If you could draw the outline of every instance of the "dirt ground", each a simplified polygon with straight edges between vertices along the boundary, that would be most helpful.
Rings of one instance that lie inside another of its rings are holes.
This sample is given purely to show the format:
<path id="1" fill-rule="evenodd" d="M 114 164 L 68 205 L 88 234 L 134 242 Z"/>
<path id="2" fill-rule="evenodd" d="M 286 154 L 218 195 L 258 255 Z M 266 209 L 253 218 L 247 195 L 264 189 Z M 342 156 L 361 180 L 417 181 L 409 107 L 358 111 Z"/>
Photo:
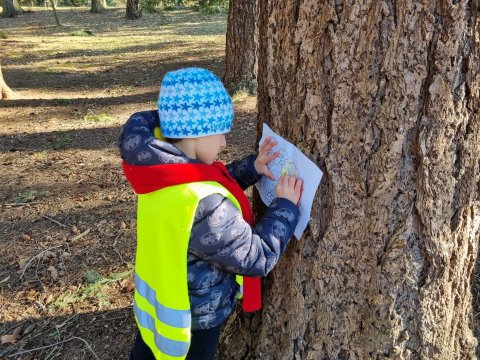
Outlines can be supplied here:
<path id="1" fill-rule="evenodd" d="M 0 58 L 6 81 L 18 94 L 18 99 L 0 101 L 0 344 L 0 359 L 126 359 L 135 334 L 135 326 L 132 314 L 133 268 L 135 241 L 135 196 L 123 176 L 116 143 L 121 126 L 133 112 L 155 108 L 160 81 L 166 71 L 185 66 L 206 67 L 222 77 L 227 15 L 206 15 L 188 10 L 149 14 L 137 21 L 125 20 L 123 9 L 112 9 L 103 14 L 90 14 L 87 9 L 59 9 L 61 27 L 55 27 L 52 12 L 36 8 L 33 12 L 11 19 L 0 19 L 0 28 L 10 36 L 0 42 Z M 226 161 L 252 152 L 255 138 L 255 101 L 253 97 L 235 96 L 236 116 L 234 130 L 227 139 L 229 145 L 220 157 Z"/>

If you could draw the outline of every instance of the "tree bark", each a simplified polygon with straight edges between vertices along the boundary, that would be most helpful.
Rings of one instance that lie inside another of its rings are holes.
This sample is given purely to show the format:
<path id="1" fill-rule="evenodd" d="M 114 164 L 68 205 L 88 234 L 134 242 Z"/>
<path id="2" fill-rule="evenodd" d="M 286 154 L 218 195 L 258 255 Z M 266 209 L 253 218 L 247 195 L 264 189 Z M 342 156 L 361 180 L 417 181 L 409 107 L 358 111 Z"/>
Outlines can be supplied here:
<path id="1" fill-rule="evenodd" d="M 226 69 L 223 81 L 227 89 L 232 94 L 239 90 L 245 90 L 252 94 L 256 94 L 256 58 L 258 47 L 258 36 L 256 24 L 258 0 L 230 0 L 229 5 L 228 23 L 226 39 Z"/>
<path id="2" fill-rule="evenodd" d="M 103 13 L 105 10 L 104 1 L 102 0 L 92 0 L 90 12 L 93 13 Z"/>
<path id="3" fill-rule="evenodd" d="M 0 99 L 10 99 L 15 97 L 15 93 L 11 90 L 4 80 L 1 66 L 1 62 L 0 65 Z"/>
<path id="4" fill-rule="evenodd" d="M 2 17 L 9 18 L 11 18 L 23 13 L 23 10 L 20 5 L 18 1 L 19 0 L 3 0 L 2 4 L 3 8 Z"/>
<path id="5" fill-rule="evenodd" d="M 325 172 L 313 207 L 311 223 L 301 241 L 291 241 L 284 257 L 265 281 L 263 312 L 253 315 L 237 314 L 228 324 L 220 349 L 220 358 L 239 359 L 475 359 L 476 341 L 472 333 L 473 322 L 471 289 L 478 246 L 480 219 L 480 181 L 478 157 L 480 153 L 480 86 L 478 1 L 415 1 L 368 0 L 356 2 L 299 0 L 260 1 L 259 29 L 258 130 L 263 121 L 298 147 Z"/>
<path id="6" fill-rule="evenodd" d="M 137 19 L 141 17 L 141 12 L 139 8 L 139 0 L 127 0 L 126 17 L 131 20 L 133 20 Z"/>

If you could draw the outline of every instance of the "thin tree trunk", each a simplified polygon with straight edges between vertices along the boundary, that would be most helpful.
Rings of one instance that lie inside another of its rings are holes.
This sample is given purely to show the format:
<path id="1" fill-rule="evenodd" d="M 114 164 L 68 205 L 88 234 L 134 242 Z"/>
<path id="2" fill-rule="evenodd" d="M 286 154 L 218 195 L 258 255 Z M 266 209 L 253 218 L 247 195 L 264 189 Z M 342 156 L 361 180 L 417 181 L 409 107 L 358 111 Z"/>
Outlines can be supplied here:
<path id="1" fill-rule="evenodd" d="M 10 99 L 15 98 L 15 94 L 9 87 L 4 80 L 1 66 L 1 62 L 0 65 L 0 99 Z"/>
<path id="2" fill-rule="evenodd" d="M 258 0 L 230 0 L 229 5 L 228 25 L 226 39 L 226 71 L 223 81 L 230 93 L 233 93 L 239 90 L 245 90 L 252 94 L 256 93 L 256 58 L 258 47 L 258 37 L 256 24 Z"/>
<path id="3" fill-rule="evenodd" d="M 103 0 L 92 0 L 91 4 L 91 8 L 90 12 L 93 13 L 103 13 L 105 10 Z"/>
<path id="4" fill-rule="evenodd" d="M 9 18 L 11 18 L 23 13 L 23 10 L 18 2 L 18 0 L 3 0 L 2 4 L 3 8 L 2 17 Z"/>
<path id="5" fill-rule="evenodd" d="M 258 122 L 265 122 L 301 149 L 325 171 L 313 208 L 310 225 L 301 241 L 291 241 L 284 257 L 265 281 L 264 310 L 256 315 L 237 314 L 228 324 L 220 349 L 220 358 L 239 359 L 425 359 L 458 360 L 475 359 L 476 341 L 472 333 L 472 281 L 478 246 L 480 219 L 480 78 L 478 26 L 475 30 L 478 1 L 425 1 L 407 0 L 400 2 L 369 0 L 358 2 L 278 1 L 260 1 L 259 33 Z"/>
<path id="6" fill-rule="evenodd" d="M 57 26 L 61 26 L 61 24 L 59 20 L 58 14 L 57 14 L 55 2 L 57 0 L 50 0 L 54 16 L 55 21 Z"/>

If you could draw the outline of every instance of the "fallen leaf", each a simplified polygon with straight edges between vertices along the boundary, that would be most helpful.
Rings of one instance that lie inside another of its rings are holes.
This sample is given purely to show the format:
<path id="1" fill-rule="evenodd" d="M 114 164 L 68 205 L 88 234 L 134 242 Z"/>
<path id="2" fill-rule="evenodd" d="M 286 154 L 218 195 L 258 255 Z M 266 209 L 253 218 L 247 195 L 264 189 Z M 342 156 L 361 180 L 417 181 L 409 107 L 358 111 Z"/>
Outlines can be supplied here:
<path id="1" fill-rule="evenodd" d="M 33 302 L 36 300 L 36 294 L 37 294 L 36 290 L 32 289 L 27 293 L 27 299 L 28 301 Z"/>
<path id="2" fill-rule="evenodd" d="M 81 232 L 80 231 L 74 224 L 71 229 L 72 234 L 77 235 Z"/>
<path id="3" fill-rule="evenodd" d="M 24 331 L 23 334 L 24 336 L 30 333 L 34 330 L 36 326 L 35 324 L 33 324 L 29 325 Z"/>
<path id="4" fill-rule="evenodd" d="M 125 222 L 123 220 L 120 224 L 120 229 L 122 230 L 126 229 L 127 226 Z"/>
<path id="5" fill-rule="evenodd" d="M 28 259 L 29 258 L 25 257 L 21 256 L 20 258 L 19 256 L 18 263 L 20 270 L 23 270 L 25 267 L 27 263 Z"/>
<path id="6" fill-rule="evenodd" d="M 2 335 L 0 339 L 0 342 L 3 346 L 3 344 L 12 344 L 16 342 L 20 339 L 20 337 L 19 335 L 11 334 L 4 334 L 6 335 Z"/>
<path id="7" fill-rule="evenodd" d="M 51 276 L 53 280 L 57 280 L 58 276 L 58 272 L 56 268 L 54 266 L 50 266 L 46 269 L 50 272 L 50 276 Z"/>
<path id="8" fill-rule="evenodd" d="M 22 238 L 24 241 L 28 241 L 31 240 L 31 236 L 27 234 L 22 234 Z"/>
<path id="9" fill-rule="evenodd" d="M 44 252 L 43 257 L 45 259 L 52 258 L 56 258 L 57 256 L 55 252 L 49 250 Z"/>
<path id="10" fill-rule="evenodd" d="M 49 294 L 46 299 L 45 302 L 47 304 L 51 303 L 54 299 L 54 298 L 53 294 Z"/>

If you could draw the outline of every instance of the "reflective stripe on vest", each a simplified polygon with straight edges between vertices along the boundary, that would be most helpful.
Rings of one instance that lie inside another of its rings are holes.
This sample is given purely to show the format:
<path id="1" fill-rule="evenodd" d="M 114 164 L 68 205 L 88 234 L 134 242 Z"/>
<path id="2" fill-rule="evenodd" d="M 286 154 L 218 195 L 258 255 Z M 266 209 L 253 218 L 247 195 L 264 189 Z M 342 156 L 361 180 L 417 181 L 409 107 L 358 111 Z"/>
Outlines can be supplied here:
<path id="1" fill-rule="evenodd" d="M 155 319 L 148 313 L 140 309 L 135 300 L 134 305 L 134 310 L 135 316 L 140 326 L 151 331 L 154 336 L 154 340 L 156 348 L 162 353 L 174 357 L 181 357 L 186 355 L 188 351 L 190 342 L 185 342 L 172 340 L 161 335 L 156 331 L 155 323 Z"/>
<path id="2" fill-rule="evenodd" d="M 229 198 L 240 210 L 240 205 L 230 192 L 216 182 L 198 182 L 173 186 L 138 196 L 137 229 L 137 242 L 134 308 L 135 316 L 142 338 L 152 351 L 157 360 L 180 360 L 186 357 L 190 342 L 191 317 L 187 277 L 187 255 L 189 238 L 198 202 L 205 197 L 214 193 L 218 193 Z"/>
<path id="3" fill-rule="evenodd" d="M 184 328 L 191 326 L 191 320 L 190 311 L 186 310 L 177 310 L 169 308 L 158 302 L 155 290 L 148 285 L 145 281 L 144 282 L 136 272 L 135 275 L 135 287 L 138 294 L 148 300 L 148 301 L 155 309 L 156 316 L 158 320 L 168 325 L 173 327 Z"/>

